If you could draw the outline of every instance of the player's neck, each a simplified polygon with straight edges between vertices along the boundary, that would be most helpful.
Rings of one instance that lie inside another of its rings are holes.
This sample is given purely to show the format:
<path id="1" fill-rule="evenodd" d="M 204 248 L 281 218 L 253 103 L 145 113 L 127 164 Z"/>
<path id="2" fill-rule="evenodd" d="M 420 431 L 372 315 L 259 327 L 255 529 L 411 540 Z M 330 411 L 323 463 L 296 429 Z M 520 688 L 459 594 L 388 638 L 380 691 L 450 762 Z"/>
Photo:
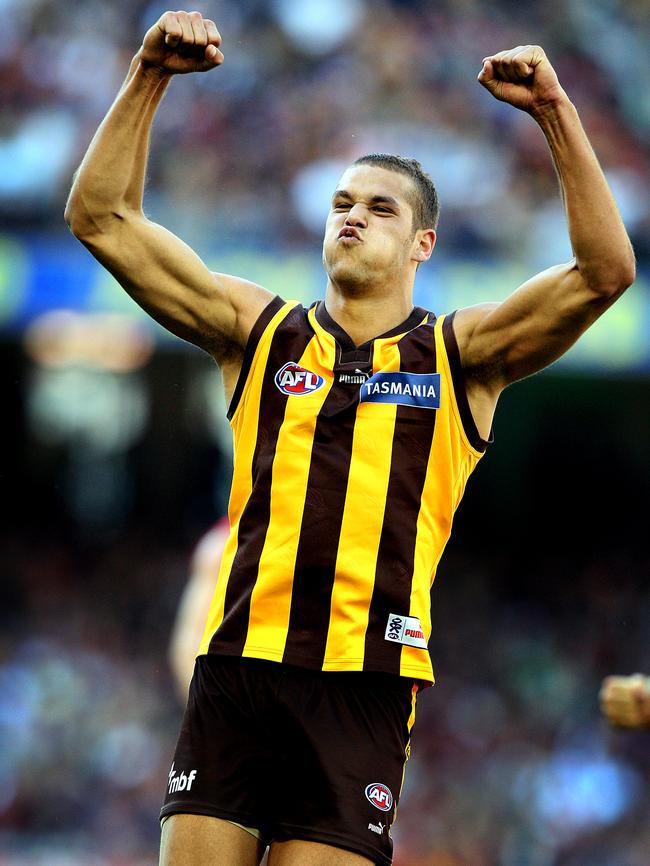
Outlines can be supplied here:
<path id="1" fill-rule="evenodd" d="M 348 334 L 355 344 L 359 345 L 398 326 L 408 318 L 413 309 L 411 293 L 404 293 L 397 295 L 392 291 L 388 297 L 380 294 L 354 296 L 344 295 L 328 282 L 325 299 L 325 304 L 330 317 Z"/>

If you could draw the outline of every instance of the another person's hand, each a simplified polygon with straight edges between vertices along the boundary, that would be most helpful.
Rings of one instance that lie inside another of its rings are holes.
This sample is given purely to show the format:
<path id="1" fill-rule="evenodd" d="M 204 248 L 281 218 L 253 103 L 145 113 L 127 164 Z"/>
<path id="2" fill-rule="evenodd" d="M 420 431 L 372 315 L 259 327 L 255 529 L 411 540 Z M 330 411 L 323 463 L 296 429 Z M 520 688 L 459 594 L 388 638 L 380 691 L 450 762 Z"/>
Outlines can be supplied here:
<path id="1" fill-rule="evenodd" d="M 177 11 L 164 13 L 156 23 L 146 33 L 139 54 L 141 62 L 145 66 L 154 68 L 168 74 L 179 74 L 208 71 L 223 63 L 224 57 L 219 48 L 222 39 L 213 20 L 203 18 L 200 12 Z"/>
<path id="2" fill-rule="evenodd" d="M 646 677 L 641 674 L 635 674 L 631 676 L 610 676 L 604 679 L 600 692 L 600 702 L 602 711 L 611 725 L 631 728 L 641 728 L 650 727 L 650 678 Z"/>
<path id="3" fill-rule="evenodd" d="M 528 45 L 501 52 L 484 58 L 482 68 L 477 80 L 496 98 L 534 115 L 566 99 L 566 95 L 551 64 L 540 46 Z"/>

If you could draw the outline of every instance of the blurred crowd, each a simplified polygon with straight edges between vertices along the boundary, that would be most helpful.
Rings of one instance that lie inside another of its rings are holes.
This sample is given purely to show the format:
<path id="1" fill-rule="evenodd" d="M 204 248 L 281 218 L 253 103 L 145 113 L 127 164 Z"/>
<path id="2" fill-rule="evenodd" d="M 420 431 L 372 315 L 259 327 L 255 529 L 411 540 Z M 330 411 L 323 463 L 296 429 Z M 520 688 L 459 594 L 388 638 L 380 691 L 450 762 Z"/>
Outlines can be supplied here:
<path id="1" fill-rule="evenodd" d="M 597 694 L 601 676 L 648 663 L 647 623 L 650 618 L 650 588 L 640 586 L 641 561 L 587 561 L 567 587 L 553 578 L 553 562 L 541 557 L 518 592 L 499 593 L 499 564 L 476 556 L 452 555 L 443 565 L 434 593 L 433 656 L 439 682 L 420 696 L 410 761 L 396 831 L 396 866 L 647 866 L 650 843 L 650 733 L 613 733 L 599 717 Z M 57 539 L 2 538 L 0 560 L 3 577 L 0 616 L 0 864 L 4 866 L 153 866 L 158 842 L 157 816 L 181 713 L 165 659 L 176 606 L 187 577 L 188 552 L 134 529 L 109 544 L 88 549 Z M 534 593 L 538 574 L 550 580 L 545 594 Z"/>
<path id="2" fill-rule="evenodd" d="M 188 562 L 178 551 L 135 534 L 113 542 L 101 552 L 40 535 L 34 540 L 14 533 L 1 544 L 0 635 L 0 864 L 16 866 L 57 863 L 102 866 L 106 863 L 152 866 L 160 834 L 156 816 L 181 713 L 165 658 L 170 626 Z"/>
<path id="3" fill-rule="evenodd" d="M 440 252 L 472 257 L 521 256 L 532 266 L 545 266 L 569 255 L 555 175 L 542 137 L 528 117 L 492 99 L 475 81 L 484 55 L 530 41 L 544 46 L 580 112 L 614 190 L 642 262 L 650 256 L 650 5 L 642 0 L 551 0 L 543 4 L 522 4 L 506 0 L 300 0 L 193 0 L 191 6 L 214 18 L 222 31 L 225 63 L 218 71 L 173 82 L 155 124 L 147 210 L 202 251 L 221 244 L 317 244 L 330 194 L 343 164 L 366 151 L 390 151 L 418 157 L 432 174 L 441 195 Z M 61 210 L 71 177 L 101 117 L 110 104 L 147 29 L 167 7 L 166 1 L 145 0 L 0 0 L 4 34 L 0 46 L 0 215 L 8 227 L 60 228 Z"/>
<path id="4" fill-rule="evenodd" d="M 647 624 L 650 618 L 650 588 L 639 579 L 648 566 L 623 556 L 586 560 L 571 576 L 570 586 L 560 577 L 561 565 L 542 553 L 534 564 L 518 561 L 523 585 L 504 594 L 497 589 L 500 566 L 489 558 L 457 556 L 443 564 L 440 582 L 433 590 L 434 630 L 432 652 L 439 680 L 430 693 L 421 696 L 413 739 L 413 763 L 408 769 L 397 829 L 397 866 L 645 866 L 650 850 L 650 733 L 627 734 L 613 730 L 599 717 L 597 696 L 602 675 L 612 669 L 628 671 L 650 661 Z"/>

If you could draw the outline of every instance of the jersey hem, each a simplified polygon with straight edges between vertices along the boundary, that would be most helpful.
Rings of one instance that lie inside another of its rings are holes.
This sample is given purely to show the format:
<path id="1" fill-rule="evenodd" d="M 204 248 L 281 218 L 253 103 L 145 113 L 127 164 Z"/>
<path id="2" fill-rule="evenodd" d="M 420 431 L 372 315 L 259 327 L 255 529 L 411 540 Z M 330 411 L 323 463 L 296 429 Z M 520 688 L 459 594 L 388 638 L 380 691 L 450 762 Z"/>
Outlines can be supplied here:
<path id="1" fill-rule="evenodd" d="M 296 666 L 308 670 L 327 672 L 337 672 L 384 673 L 417 680 L 428 686 L 435 684 L 435 677 L 431 668 L 426 666 L 408 665 L 401 667 L 398 674 L 368 660 L 361 658 L 350 658 L 332 659 L 326 662 L 306 657 L 299 658 L 293 657 L 285 658 L 283 652 L 262 647 L 247 647 L 245 653 L 218 651 L 208 651 L 197 655 L 226 655 L 234 657 L 249 658 Z"/>

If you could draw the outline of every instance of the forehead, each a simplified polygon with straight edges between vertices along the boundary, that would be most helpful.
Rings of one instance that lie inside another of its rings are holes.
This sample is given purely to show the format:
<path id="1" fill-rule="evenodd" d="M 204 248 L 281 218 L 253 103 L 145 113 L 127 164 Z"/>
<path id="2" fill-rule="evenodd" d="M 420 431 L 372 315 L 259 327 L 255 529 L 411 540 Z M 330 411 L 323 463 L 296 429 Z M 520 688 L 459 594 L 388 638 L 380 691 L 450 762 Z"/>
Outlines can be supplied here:
<path id="1" fill-rule="evenodd" d="M 349 166 L 343 174 L 338 183 L 337 189 L 346 190 L 355 198 L 368 199 L 375 196 L 389 196 L 397 200 L 399 204 L 410 207 L 415 191 L 411 178 L 399 172 L 372 165 Z"/>

